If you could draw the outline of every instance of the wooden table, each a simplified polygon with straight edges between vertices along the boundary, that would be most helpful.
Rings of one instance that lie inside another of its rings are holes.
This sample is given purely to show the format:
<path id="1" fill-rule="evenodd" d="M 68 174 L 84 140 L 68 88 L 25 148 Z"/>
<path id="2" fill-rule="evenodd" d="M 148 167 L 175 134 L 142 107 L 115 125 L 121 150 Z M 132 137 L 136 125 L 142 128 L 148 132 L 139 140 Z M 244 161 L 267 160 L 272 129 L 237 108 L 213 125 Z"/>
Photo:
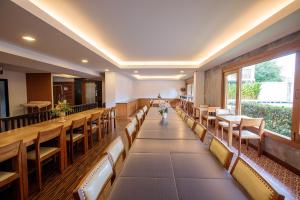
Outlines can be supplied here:
<path id="1" fill-rule="evenodd" d="M 219 126 L 219 122 L 222 121 L 227 122 L 229 126 L 228 129 L 228 146 L 231 147 L 232 145 L 232 136 L 233 126 L 234 124 L 239 125 L 241 121 L 242 118 L 249 118 L 249 117 L 242 115 L 224 115 L 226 116 L 218 115 L 220 116 L 216 116 L 215 129 L 216 134 L 218 131 Z"/>
<path id="2" fill-rule="evenodd" d="M 199 106 L 201 107 L 196 107 L 194 108 L 195 112 L 194 110 L 195 113 L 194 114 L 195 118 L 197 115 L 197 111 L 199 111 L 199 121 L 202 125 L 202 113 L 207 111 L 208 110 L 208 106 Z"/>
<path id="3" fill-rule="evenodd" d="M 240 200 L 247 199 L 247 197 L 234 181 L 229 174 L 211 154 L 206 146 L 198 139 L 190 136 L 193 133 L 182 120 L 180 121 L 178 116 L 174 110 L 170 111 L 169 115 L 172 119 L 168 119 L 168 123 L 164 125 L 160 124 L 160 120 L 156 120 L 151 117 L 156 116 L 157 108 L 151 108 L 129 152 L 129 154 L 119 175 L 114 183 L 108 199 L 113 200 L 154 200 L 179 200 L 207 199 L 214 200 L 221 199 Z"/>
<path id="4" fill-rule="evenodd" d="M 28 126 L 0 133 L 0 147 L 21 140 L 23 141 L 22 154 L 23 176 L 24 198 L 27 199 L 28 197 L 28 186 L 27 163 L 27 147 L 34 144 L 37 138 L 38 132 L 49 129 L 57 127 L 63 125 L 63 131 L 62 138 L 63 142 L 61 147 L 62 149 L 60 157 L 61 157 L 62 161 L 61 169 L 64 170 L 67 165 L 67 160 L 66 137 L 66 132 L 70 127 L 73 120 L 85 117 L 88 119 L 90 118 L 92 114 L 96 113 L 104 110 L 101 108 L 96 108 L 67 116 L 65 117 L 66 121 L 64 122 L 59 122 L 59 119 L 55 119 L 43 122 Z M 87 139 L 84 145 L 86 151 L 88 147 Z"/>

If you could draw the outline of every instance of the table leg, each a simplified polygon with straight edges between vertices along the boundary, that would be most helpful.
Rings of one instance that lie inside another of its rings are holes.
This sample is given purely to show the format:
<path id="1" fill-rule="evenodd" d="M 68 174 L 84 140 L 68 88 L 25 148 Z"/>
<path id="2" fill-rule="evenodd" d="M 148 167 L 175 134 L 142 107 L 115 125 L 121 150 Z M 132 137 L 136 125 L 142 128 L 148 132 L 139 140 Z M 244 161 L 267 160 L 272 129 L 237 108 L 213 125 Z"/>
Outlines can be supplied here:
<path id="1" fill-rule="evenodd" d="M 218 138 L 219 137 L 218 132 L 219 132 L 218 128 L 219 130 L 219 122 L 218 118 L 216 118 L 215 123 L 215 134 Z"/>
<path id="2" fill-rule="evenodd" d="M 63 128 L 62 135 L 62 153 L 63 157 L 62 155 L 63 163 L 62 161 L 63 165 L 62 167 L 63 167 L 64 170 L 67 166 L 67 160 L 68 162 L 67 155 L 67 143 L 66 139 L 67 129 L 65 128 Z"/>
<path id="3" fill-rule="evenodd" d="M 232 135 L 233 127 L 231 122 L 229 122 L 228 133 L 228 146 L 231 147 L 232 145 Z"/>

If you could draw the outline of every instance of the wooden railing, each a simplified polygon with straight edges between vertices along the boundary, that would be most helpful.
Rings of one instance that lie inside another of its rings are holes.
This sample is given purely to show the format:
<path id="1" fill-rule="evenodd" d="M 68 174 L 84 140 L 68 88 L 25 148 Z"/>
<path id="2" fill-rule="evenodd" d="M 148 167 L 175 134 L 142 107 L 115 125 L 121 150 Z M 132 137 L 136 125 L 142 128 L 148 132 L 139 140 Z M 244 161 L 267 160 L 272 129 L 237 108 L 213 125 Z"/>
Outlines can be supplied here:
<path id="1" fill-rule="evenodd" d="M 6 131 L 15 129 L 38 123 L 56 118 L 57 118 L 57 116 L 53 116 L 51 110 L 46 110 L 48 111 L 44 111 L 33 113 L 21 115 L 10 117 L 0 118 L 0 133 Z M 99 107 L 97 103 L 90 103 L 92 104 L 87 104 L 77 105 L 72 107 L 72 111 L 67 113 L 67 115 L 68 115 Z"/>

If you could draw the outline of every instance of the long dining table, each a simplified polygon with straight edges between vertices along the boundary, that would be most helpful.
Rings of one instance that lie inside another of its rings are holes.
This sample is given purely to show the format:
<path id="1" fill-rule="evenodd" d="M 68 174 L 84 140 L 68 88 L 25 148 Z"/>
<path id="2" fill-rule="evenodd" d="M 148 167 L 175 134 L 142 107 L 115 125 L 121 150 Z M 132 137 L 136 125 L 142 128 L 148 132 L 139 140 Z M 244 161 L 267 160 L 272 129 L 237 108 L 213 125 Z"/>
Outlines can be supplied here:
<path id="1" fill-rule="evenodd" d="M 62 141 L 60 158 L 62 161 L 62 165 L 60 166 L 62 171 L 66 168 L 67 164 L 67 160 L 66 137 L 66 133 L 70 128 L 73 120 L 79 119 L 85 117 L 89 120 L 92 114 L 102 112 L 104 108 L 97 108 L 89 110 L 69 115 L 65 117 L 65 121 L 63 122 L 58 118 L 31 125 L 7 131 L 0 134 L 0 147 L 10 144 L 14 142 L 22 140 L 23 141 L 22 152 L 22 177 L 23 181 L 24 199 L 28 199 L 28 186 L 27 163 L 27 147 L 28 147 L 34 144 L 40 131 L 48 130 L 59 126 L 63 126 Z M 88 148 L 87 139 L 84 145 L 85 151 Z"/>
<path id="2" fill-rule="evenodd" d="M 114 183 L 108 199 L 113 200 L 149 200 L 173 200 L 180 199 L 180 200 L 205 199 L 216 200 L 221 199 L 236 200 L 249 199 L 243 191 L 236 183 L 230 175 L 212 155 L 209 151 L 207 146 L 200 141 L 193 132 L 171 107 L 169 110 L 168 116 L 166 120 L 162 120 L 157 108 L 151 107 L 129 152 L 128 156 L 120 173 Z"/>

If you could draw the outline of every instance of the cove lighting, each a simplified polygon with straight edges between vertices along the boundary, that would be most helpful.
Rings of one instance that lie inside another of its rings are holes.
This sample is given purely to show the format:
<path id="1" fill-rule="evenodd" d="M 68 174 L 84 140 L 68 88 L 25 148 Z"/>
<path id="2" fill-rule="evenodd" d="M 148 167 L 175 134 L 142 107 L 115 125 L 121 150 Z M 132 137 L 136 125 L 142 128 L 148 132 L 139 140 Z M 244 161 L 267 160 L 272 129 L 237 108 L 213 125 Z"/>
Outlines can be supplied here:
<path id="1" fill-rule="evenodd" d="M 86 59 L 82 59 L 81 62 L 84 63 L 88 63 L 88 60 Z"/>
<path id="2" fill-rule="evenodd" d="M 53 74 L 54 77 L 58 77 L 67 78 L 79 78 L 77 76 L 66 74 Z"/>
<path id="3" fill-rule="evenodd" d="M 22 36 L 22 39 L 27 41 L 32 42 L 36 40 L 34 37 L 26 35 L 27 36 Z"/>
<path id="4" fill-rule="evenodd" d="M 244 35 L 253 30 L 271 17 L 285 8 L 296 0 L 285 0 L 277 6 L 272 7 L 263 14 L 259 18 L 252 22 L 246 27 L 242 30 L 237 30 L 235 34 L 234 33 L 227 36 L 223 43 L 220 44 L 211 49 L 206 55 L 203 55 L 197 59 L 192 61 L 191 60 L 185 61 L 123 61 L 111 52 L 104 45 L 97 42 L 92 38 L 85 32 L 79 28 L 74 25 L 70 20 L 66 20 L 53 9 L 52 9 L 42 2 L 45 1 L 33 0 L 26 1 L 20 0 L 11 0 L 16 3 L 22 7 L 30 8 L 29 4 L 33 5 L 37 7 L 42 11 L 47 14 L 70 31 L 77 35 L 81 39 L 83 40 L 96 50 L 99 55 L 104 57 L 111 61 L 119 67 L 122 68 L 127 68 L 133 66 L 139 67 L 146 66 L 158 66 L 156 67 L 165 66 L 177 66 L 197 68 L 202 64 L 212 58 L 223 50 L 230 45 L 242 38 Z"/>
<path id="5" fill-rule="evenodd" d="M 154 74 L 154 76 L 144 75 L 132 74 L 133 77 L 139 80 L 179 80 L 185 76 L 186 75 L 181 74 L 175 75 L 165 75 L 167 76 L 159 75 L 155 76 Z"/>

